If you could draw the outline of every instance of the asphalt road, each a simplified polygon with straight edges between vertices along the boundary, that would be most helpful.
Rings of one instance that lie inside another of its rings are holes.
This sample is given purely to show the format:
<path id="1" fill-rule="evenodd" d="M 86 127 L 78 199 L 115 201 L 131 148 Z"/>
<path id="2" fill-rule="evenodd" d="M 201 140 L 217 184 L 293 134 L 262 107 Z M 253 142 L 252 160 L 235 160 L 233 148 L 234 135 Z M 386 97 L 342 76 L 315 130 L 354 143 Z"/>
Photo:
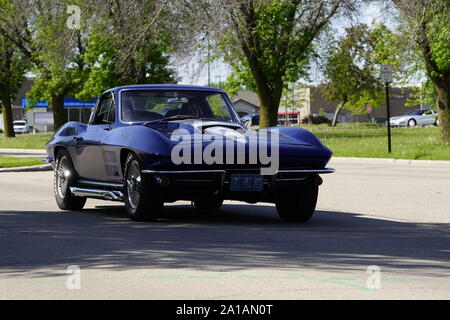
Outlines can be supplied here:
<path id="1" fill-rule="evenodd" d="M 286 224 L 280 221 L 273 205 L 248 205 L 230 201 L 217 215 L 201 216 L 187 202 L 166 206 L 164 219 L 156 223 L 140 223 L 129 221 L 120 204 L 88 200 L 87 209 L 81 212 L 60 212 L 54 203 L 51 172 L 23 173 L 0 173 L 0 299 L 241 299 L 450 299 L 450 168 L 443 166 L 434 168 L 376 164 L 336 163 L 337 172 L 324 178 L 316 215 L 308 224 Z M 68 290 L 66 268 L 73 265 L 79 266 L 81 271 L 81 289 Z M 367 273 L 368 266 L 378 266 L 381 273 Z"/>

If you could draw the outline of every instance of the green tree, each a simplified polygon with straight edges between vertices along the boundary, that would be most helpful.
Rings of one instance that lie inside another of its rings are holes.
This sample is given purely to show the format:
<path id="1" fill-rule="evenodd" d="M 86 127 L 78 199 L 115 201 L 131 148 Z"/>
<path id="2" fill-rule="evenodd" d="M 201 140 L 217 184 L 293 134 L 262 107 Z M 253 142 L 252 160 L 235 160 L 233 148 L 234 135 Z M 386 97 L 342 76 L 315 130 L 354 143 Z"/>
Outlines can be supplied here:
<path id="1" fill-rule="evenodd" d="M 12 109 L 12 101 L 24 80 L 24 77 L 27 67 L 24 57 L 18 49 L 10 42 L 0 35 L 0 98 L 2 107 L 3 123 L 3 129 L 5 137 L 14 137 Z"/>
<path id="2" fill-rule="evenodd" d="M 333 101 L 338 103 L 332 122 L 332 126 L 336 125 L 339 114 L 344 108 L 355 113 L 364 113 L 368 104 L 372 107 L 378 107 L 383 105 L 383 87 L 379 78 L 379 69 L 381 64 L 389 63 L 397 67 L 399 66 L 398 58 L 395 54 L 396 50 L 394 49 L 396 41 L 395 35 L 382 25 L 370 30 L 367 25 L 363 24 L 346 29 L 346 35 L 335 45 L 330 47 L 330 54 L 324 68 L 324 74 L 327 80 L 323 88 L 325 98 L 329 101 Z"/>
<path id="3" fill-rule="evenodd" d="M 413 88 L 411 95 L 409 96 L 405 105 L 409 107 L 417 107 L 418 105 L 423 106 L 425 105 L 430 106 L 437 106 L 437 96 L 435 88 L 432 82 L 428 78 L 426 81 L 422 82 L 420 87 L 418 86 Z"/>
<path id="4" fill-rule="evenodd" d="M 174 22 L 168 17 L 170 8 L 167 1 L 155 0 L 136 1 L 132 0 L 102 0 L 94 2 L 83 0 L 0 0 L 0 32 L 19 48 L 32 64 L 32 71 L 36 77 L 35 84 L 27 96 L 32 105 L 43 99 L 48 102 L 53 112 L 55 130 L 67 121 L 64 109 L 64 97 L 73 96 L 86 99 L 94 97 L 110 87 L 125 84 L 168 82 L 176 81 L 173 70 L 168 67 L 172 42 L 177 32 L 171 32 Z M 69 22 L 79 17 L 67 8 L 74 5 L 78 6 L 80 20 L 72 26 Z"/>
<path id="5" fill-rule="evenodd" d="M 97 96 L 107 89 L 116 86 L 132 84 L 171 83 L 177 82 L 176 72 L 170 67 L 170 54 L 173 50 L 172 44 L 178 39 L 175 32 L 170 32 L 172 19 L 176 19 L 169 11 L 173 9 L 166 1 L 147 0 L 143 1 L 123 0 L 125 1 L 101 1 L 100 5 L 96 2 L 92 4 L 92 8 L 96 13 L 96 20 L 91 22 L 87 45 L 83 58 L 90 71 L 81 91 L 75 96 L 80 99 L 85 99 Z"/>
<path id="6" fill-rule="evenodd" d="M 83 1 L 76 0 L 72 1 L 64 0 L 0 0 L 0 33 L 18 48 L 27 59 L 30 64 L 32 73 L 36 76 L 34 86 L 27 95 L 31 105 L 41 100 L 47 100 L 53 113 L 55 129 L 59 128 L 66 120 L 63 103 L 65 96 L 74 92 L 83 80 L 83 76 L 86 72 L 81 58 L 84 44 L 81 31 L 77 28 L 70 29 L 67 22 L 70 16 L 67 12 L 68 5 L 82 5 Z"/>
<path id="7" fill-rule="evenodd" d="M 261 127 L 276 126 L 279 106 L 285 83 L 295 83 L 304 73 L 312 47 L 313 41 L 327 25 L 332 17 L 349 2 L 343 1 L 270 0 L 258 1 L 254 0 L 219 1 L 225 15 L 220 18 L 227 19 L 224 23 L 225 31 L 220 43 L 217 47 L 224 59 L 233 66 L 234 70 L 242 76 L 251 75 L 251 80 L 246 82 L 255 88 L 261 102 Z"/>
<path id="8" fill-rule="evenodd" d="M 67 121 L 67 115 L 64 109 L 64 98 L 73 95 L 78 92 L 88 73 L 83 57 L 86 44 L 80 22 L 80 27 L 69 28 L 68 23 L 70 16 L 67 11 L 68 5 L 77 5 L 84 9 L 82 1 L 62 0 L 41 0 L 39 6 L 39 12 L 34 22 L 34 30 L 32 39 L 33 47 L 39 49 L 31 53 L 35 62 L 32 71 L 36 76 L 33 88 L 26 94 L 31 106 L 40 101 L 47 101 L 53 113 L 55 131 Z"/>
<path id="9" fill-rule="evenodd" d="M 399 10 L 403 19 L 413 32 L 408 32 L 420 49 L 425 63 L 428 77 L 434 85 L 438 100 L 438 106 L 440 129 L 440 136 L 443 141 L 450 141 L 450 0 L 392 0 Z"/>

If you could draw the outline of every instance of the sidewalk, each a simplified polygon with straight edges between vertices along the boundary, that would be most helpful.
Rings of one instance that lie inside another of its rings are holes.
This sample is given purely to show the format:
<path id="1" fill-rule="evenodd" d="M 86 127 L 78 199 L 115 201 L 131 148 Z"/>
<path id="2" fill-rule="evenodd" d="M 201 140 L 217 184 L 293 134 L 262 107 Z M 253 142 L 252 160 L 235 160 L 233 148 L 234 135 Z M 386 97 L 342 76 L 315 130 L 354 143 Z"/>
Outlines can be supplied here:
<path id="1" fill-rule="evenodd" d="M 29 149 L 0 149 L 0 156 L 9 157 L 30 158 L 43 158 L 47 157 L 47 154 L 45 150 Z"/>
<path id="2" fill-rule="evenodd" d="M 426 167 L 445 167 L 450 168 L 450 161 L 432 160 L 411 160 L 401 159 L 379 158 L 369 158 L 347 157 L 333 157 L 330 162 L 330 164 L 337 163 L 351 163 L 381 165 L 379 164 L 390 165 L 401 165 L 405 166 Z"/>

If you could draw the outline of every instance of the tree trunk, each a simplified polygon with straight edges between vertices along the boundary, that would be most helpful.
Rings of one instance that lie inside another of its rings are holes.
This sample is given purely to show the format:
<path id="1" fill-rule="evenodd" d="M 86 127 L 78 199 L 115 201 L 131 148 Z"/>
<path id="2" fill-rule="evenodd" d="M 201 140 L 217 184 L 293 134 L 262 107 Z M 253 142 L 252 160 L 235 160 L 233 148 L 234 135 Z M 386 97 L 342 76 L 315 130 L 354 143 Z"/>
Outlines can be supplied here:
<path id="1" fill-rule="evenodd" d="M 51 105 L 53 114 L 54 124 L 54 131 L 56 131 L 63 125 L 67 122 L 67 115 L 64 108 L 64 94 L 56 94 L 52 96 L 52 98 Z"/>
<path id="2" fill-rule="evenodd" d="M 255 81 L 258 96 L 261 103 L 260 110 L 260 128 L 275 127 L 277 126 L 278 118 L 278 110 L 280 103 L 283 84 L 280 76 L 280 81 L 275 85 L 276 89 L 271 91 L 269 84 L 263 74 L 262 70 L 260 70 L 258 65 L 249 59 L 249 61 Z"/>
<path id="3" fill-rule="evenodd" d="M 269 82 L 258 62 L 258 60 L 255 56 L 251 54 L 250 50 L 244 46 L 244 51 L 256 84 L 256 90 L 261 104 L 260 111 L 260 128 L 273 127 L 277 126 L 278 118 L 278 110 L 281 98 L 283 86 L 282 76 L 280 74 L 278 78 L 271 86 L 269 86 Z M 275 87 L 272 91 L 270 87 Z"/>
<path id="4" fill-rule="evenodd" d="M 337 120 L 340 113 L 343 109 L 346 103 L 345 101 L 341 101 L 343 102 L 339 103 L 335 111 L 332 122 L 331 126 L 334 127 L 337 125 Z"/>
<path id="5" fill-rule="evenodd" d="M 11 97 L 10 93 L 8 89 L 4 89 L 4 91 L 2 94 L 2 108 L 3 122 L 3 126 L 4 136 L 7 137 L 15 137 L 15 135 L 13 127 L 13 119 L 12 110 Z"/>
<path id="6" fill-rule="evenodd" d="M 450 79 L 449 81 L 435 82 L 435 85 L 438 97 L 438 105 L 440 134 L 442 141 L 446 142 L 450 142 Z"/>
<path id="7" fill-rule="evenodd" d="M 423 36 L 417 40 L 416 40 L 422 49 L 424 59 L 429 78 L 430 78 L 434 85 L 438 96 L 438 104 L 440 135 L 442 141 L 446 142 L 450 142 L 450 77 L 447 72 L 442 72 L 433 57 L 429 39 L 425 36 Z M 427 34 L 427 29 L 423 23 L 421 26 L 423 34 Z"/>
<path id="8" fill-rule="evenodd" d="M 260 109 L 260 128 L 274 127 L 277 126 L 278 118 L 278 106 L 276 105 L 264 104 L 262 102 Z"/>

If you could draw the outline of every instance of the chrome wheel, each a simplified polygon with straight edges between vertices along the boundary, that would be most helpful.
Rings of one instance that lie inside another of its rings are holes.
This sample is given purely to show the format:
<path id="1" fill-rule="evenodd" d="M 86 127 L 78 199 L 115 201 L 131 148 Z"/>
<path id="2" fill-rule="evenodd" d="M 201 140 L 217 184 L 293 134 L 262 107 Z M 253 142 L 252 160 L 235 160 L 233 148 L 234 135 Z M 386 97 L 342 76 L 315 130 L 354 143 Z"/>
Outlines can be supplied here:
<path id="1" fill-rule="evenodd" d="M 84 206 L 86 202 L 86 197 L 77 197 L 70 193 L 70 187 L 75 185 L 77 178 L 70 155 L 67 150 L 63 149 L 58 152 L 56 159 L 56 167 L 54 173 L 54 193 L 57 204 L 60 209 L 65 210 L 81 210 Z"/>
<path id="2" fill-rule="evenodd" d="M 128 200 L 133 209 L 136 209 L 139 204 L 140 199 L 141 177 L 141 171 L 138 162 L 134 159 L 130 164 L 128 169 L 126 178 L 127 190 Z"/>
<path id="3" fill-rule="evenodd" d="M 68 190 L 69 178 L 71 174 L 71 172 L 68 165 L 68 161 L 66 157 L 62 157 L 58 163 L 57 169 L 56 172 L 57 177 L 56 178 L 56 188 L 58 193 L 61 198 L 65 197 Z"/>
<path id="4" fill-rule="evenodd" d="M 156 221 L 162 212 L 164 202 L 160 187 L 147 179 L 142 175 L 140 162 L 138 158 L 135 154 L 130 152 L 127 156 L 124 168 L 124 196 L 125 208 L 130 218 L 135 221 Z"/>

